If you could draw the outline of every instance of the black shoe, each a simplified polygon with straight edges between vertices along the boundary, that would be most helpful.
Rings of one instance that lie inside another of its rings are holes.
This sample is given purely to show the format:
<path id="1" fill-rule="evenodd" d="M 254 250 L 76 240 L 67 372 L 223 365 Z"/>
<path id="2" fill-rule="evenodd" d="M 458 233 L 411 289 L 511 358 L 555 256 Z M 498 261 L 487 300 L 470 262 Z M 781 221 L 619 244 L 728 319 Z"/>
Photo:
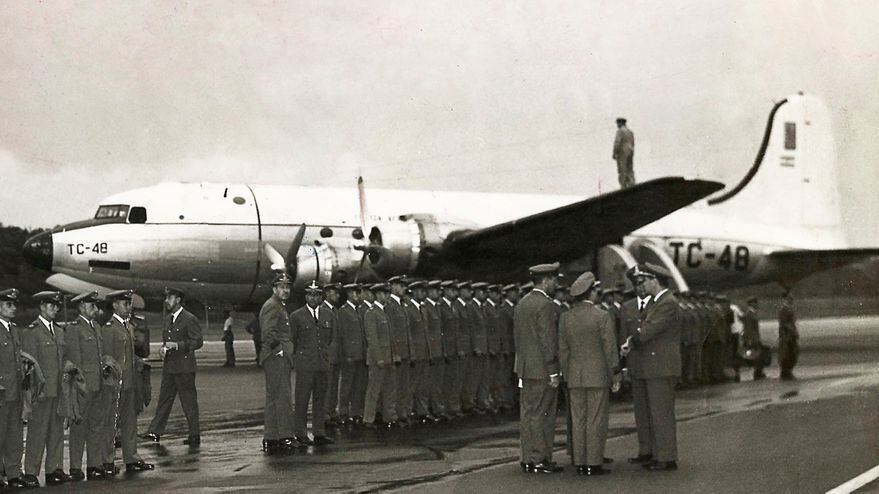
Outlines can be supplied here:
<path id="1" fill-rule="evenodd" d="M 563 467 L 556 464 L 542 462 L 533 465 L 529 473 L 559 473 L 563 471 Z"/>
<path id="2" fill-rule="evenodd" d="M 33 488 L 40 487 L 40 484 L 36 476 L 28 474 L 26 474 L 21 477 L 20 482 L 23 483 L 23 487 L 29 488 Z M 12 480 L 8 484 L 13 485 Z"/>
<path id="3" fill-rule="evenodd" d="M 85 474 L 81 469 L 77 469 L 71 468 L 70 470 L 69 477 L 71 481 L 81 481 L 85 479 L 86 478 Z"/>
<path id="4" fill-rule="evenodd" d="M 282 438 L 275 442 L 277 442 L 280 450 L 292 451 L 297 449 L 300 445 L 296 439 L 292 437 L 288 437 L 286 438 Z"/>
<path id="5" fill-rule="evenodd" d="M 143 434 L 140 436 L 142 439 L 149 440 L 153 442 L 158 443 L 160 442 L 160 435 L 152 432 L 148 432 L 148 433 Z"/>
<path id="6" fill-rule="evenodd" d="M 520 467 L 522 472 L 525 473 L 532 473 L 532 471 L 534 467 L 534 463 L 530 463 L 520 462 Z"/>
<path id="7" fill-rule="evenodd" d="M 101 466 L 103 466 L 104 473 L 107 478 L 117 475 L 119 472 L 119 468 L 113 463 L 105 463 Z"/>
<path id="8" fill-rule="evenodd" d="M 593 476 L 604 475 L 612 472 L 600 465 L 578 465 L 577 468 L 577 473 L 580 475 Z"/>
<path id="9" fill-rule="evenodd" d="M 375 423 L 371 422 L 363 422 L 362 425 L 365 429 L 373 430 L 377 429 L 377 425 Z"/>
<path id="10" fill-rule="evenodd" d="M 114 448 L 117 449 L 121 448 L 122 442 L 121 444 L 121 440 L 119 437 L 115 437 L 114 440 Z"/>
<path id="11" fill-rule="evenodd" d="M 642 466 L 646 469 L 650 471 L 662 471 L 677 470 L 677 465 L 675 461 L 667 461 L 663 462 L 655 461 L 648 464 Z"/>
<path id="12" fill-rule="evenodd" d="M 298 441 L 301 445 L 306 446 L 312 446 L 316 443 L 310 439 L 309 439 L 307 435 L 303 436 L 295 436 L 296 441 Z"/>
<path id="13" fill-rule="evenodd" d="M 650 463 L 654 457 L 651 455 L 639 455 L 628 459 L 628 463 L 633 464 L 642 464 L 642 465 Z"/>
<path id="14" fill-rule="evenodd" d="M 86 476 L 88 480 L 102 480 L 108 478 L 103 468 L 104 467 L 97 468 L 99 467 L 88 467 L 86 471 Z M 71 474 L 73 471 L 71 469 Z"/>
<path id="15" fill-rule="evenodd" d="M 277 440 L 262 440 L 262 451 L 269 455 L 277 454 L 281 452 L 285 449 L 281 441 Z"/>
<path id="16" fill-rule="evenodd" d="M 47 473 L 45 477 L 47 485 L 58 485 L 66 482 L 70 480 L 70 477 L 64 472 L 60 469 L 56 469 L 53 473 Z"/>
<path id="17" fill-rule="evenodd" d="M 326 436 L 319 435 L 315 435 L 314 438 L 313 443 L 316 445 L 325 445 L 334 444 L 333 440 Z"/>
<path id="18" fill-rule="evenodd" d="M 27 485 L 26 481 L 21 478 L 15 477 L 17 478 L 8 479 L 7 483 L 7 487 L 16 489 L 20 488 L 31 487 L 39 487 L 39 482 L 35 485 L 30 485 L 32 486 Z"/>
<path id="19" fill-rule="evenodd" d="M 185 445 L 194 446 L 199 446 L 200 444 L 200 436 L 189 436 L 188 438 L 183 440 L 183 444 Z"/>
<path id="20" fill-rule="evenodd" d="M 154 465 L 149 463 L 144 462 L 142 459 L 138 461 L 133 463 L 128 463 L 125 465 L 127 474 L 128 473 L 146 471 L 154 470 Z"/>

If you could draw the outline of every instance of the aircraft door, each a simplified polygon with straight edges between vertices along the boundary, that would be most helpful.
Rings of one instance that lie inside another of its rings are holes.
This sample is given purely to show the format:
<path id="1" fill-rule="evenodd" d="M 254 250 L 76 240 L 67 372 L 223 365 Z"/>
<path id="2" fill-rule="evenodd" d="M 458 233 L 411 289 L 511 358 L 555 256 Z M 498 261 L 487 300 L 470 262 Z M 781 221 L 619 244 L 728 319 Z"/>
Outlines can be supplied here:
<path id="1" fill-rule="evenodd" d="M 597 277 L 602 283 L 603 287 L 613 288 L 619 283 L 628 283 L 625 274 L 627 269 L 636 264 L 636 261 L 630 252 L 621 246 L 612 244 L 603 247 L 598 250 L 596 257 Z"/>

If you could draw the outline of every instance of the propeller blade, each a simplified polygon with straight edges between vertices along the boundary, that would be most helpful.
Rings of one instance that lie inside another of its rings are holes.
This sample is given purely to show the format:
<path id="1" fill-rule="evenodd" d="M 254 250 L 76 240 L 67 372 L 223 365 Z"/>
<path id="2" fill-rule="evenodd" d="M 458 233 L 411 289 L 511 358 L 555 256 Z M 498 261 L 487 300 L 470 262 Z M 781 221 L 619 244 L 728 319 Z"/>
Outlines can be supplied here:
<path id="1" fill-rule="evenodd" d="M 354 283 L 357 283 L 360 275 L 364 266 L 368 253 L 368 252 L 365 248 L 358 267 L 356 271 L 354 279 Z"/>
<path id="2" fill-rule="evenodd" d="M 271 269 L 276 272 L 281 271 L 285 271 L 286 267 L 285 261 L 282 255 L 272 246 L 268 243 L 264 243 L 264 251 L 271 263 Z"/>
<path id="3" fill-rule="evenodd" d="M 304 223 L 300 225 L 288 252 L 287 257 L 288 262 L 286 266 L 287 268 L 287 272 L 295 282 L 296 275 L 298 271 L 298 253 L 303 241 L 306 228 L 306 224 Z"/>
<path id="4" fill-rule="evenodd" d="M 366 222 L 367 214 L 366 196 L 365 191 L 364 182 L 362 176 L 358 176 L 357 184 L 360 213 L 361 230 L 364 236 L 368 235 Z"/>

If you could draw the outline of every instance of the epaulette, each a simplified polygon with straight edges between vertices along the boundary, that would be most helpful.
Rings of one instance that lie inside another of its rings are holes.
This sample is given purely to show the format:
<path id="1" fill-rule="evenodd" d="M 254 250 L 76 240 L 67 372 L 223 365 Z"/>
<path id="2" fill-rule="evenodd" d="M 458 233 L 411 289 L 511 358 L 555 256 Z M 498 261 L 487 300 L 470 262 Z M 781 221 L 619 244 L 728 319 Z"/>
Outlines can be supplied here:
<path id="1" fill-rule="evenodd" d="M 36 327 L 36 322 L 32 322 L 32 323 L 28 325 L 28 329 L 32 329 Z"/>
<path id="2" fill-rule="evenodd" d="M 111 326 L 112 324 L 112 320 L 107 322 L 106 321 L 105 326 Z"/>
<path id="3" fill-rule="evenodd" d="M 145 316 L 139 314 L 136 314 L 132 315 L 132 318 L 136 319 L 140 321 L 145 321 Z"/>

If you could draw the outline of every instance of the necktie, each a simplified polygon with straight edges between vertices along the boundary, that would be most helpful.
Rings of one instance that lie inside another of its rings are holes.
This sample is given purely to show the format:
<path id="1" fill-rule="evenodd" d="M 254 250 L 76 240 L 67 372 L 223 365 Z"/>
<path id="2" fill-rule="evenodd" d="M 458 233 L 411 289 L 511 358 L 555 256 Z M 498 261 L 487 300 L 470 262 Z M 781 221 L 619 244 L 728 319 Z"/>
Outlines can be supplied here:
<path id="1" fill-rule="evenodd" d="M 54 325 L 54 323 L 50 321 L 49 326 L 50 331 L 53 337 L 55 336 Z"/>

